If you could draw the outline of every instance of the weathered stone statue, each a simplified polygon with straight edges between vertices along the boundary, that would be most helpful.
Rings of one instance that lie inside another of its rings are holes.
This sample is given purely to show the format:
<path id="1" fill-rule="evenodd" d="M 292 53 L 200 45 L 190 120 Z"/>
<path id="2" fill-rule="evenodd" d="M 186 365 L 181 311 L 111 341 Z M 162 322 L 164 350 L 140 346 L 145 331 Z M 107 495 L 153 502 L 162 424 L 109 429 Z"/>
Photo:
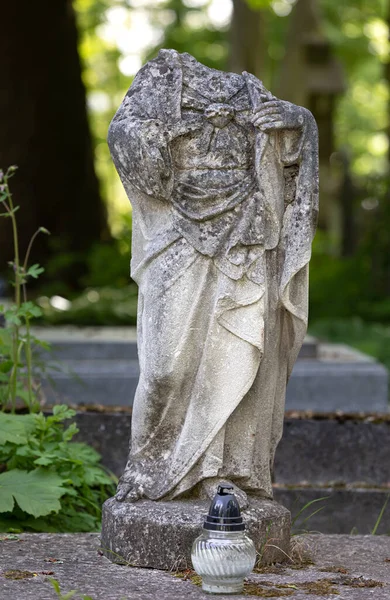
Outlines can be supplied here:
<path id="1" fill-rule="evenodd" d="M 308 265 L 318 210 L 317 129 L 310 111 L 275 98 L 254 75 L 226 73 L 207 68 L 188 55 L 171 50 L 163 50 L 140 70 L 110 126 L 108 146 L 133 208 L 133 248 L 131 272 L 139 287 L 138 340 L 140 378 L 134 402 L 130 451 L 125 471 L 119 482 L 116 500 L 170 500 L 185 497 L 212 498 L 221 479 L 235 483 L 241 505 L 245 507 L 247 494 L 272 499 L 271 471 L 275 450 L 282 433 L 286 384 L 305 335 L 307 321 Z"/>

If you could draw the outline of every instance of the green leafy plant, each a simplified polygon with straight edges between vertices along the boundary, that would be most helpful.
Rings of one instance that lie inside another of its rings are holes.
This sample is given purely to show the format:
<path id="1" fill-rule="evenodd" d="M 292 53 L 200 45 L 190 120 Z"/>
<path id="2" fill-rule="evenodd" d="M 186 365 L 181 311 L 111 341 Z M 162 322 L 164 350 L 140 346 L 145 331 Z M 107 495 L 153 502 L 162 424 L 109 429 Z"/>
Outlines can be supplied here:
<path id="1" fill-rule="evenodd" d="M 136 324 L 137 310 L 137 287 L 134 283 L 124 288 L 114 289 L 110 287 L 87 289 L 80 295 L 69 302 L 68 308 L 64 309 L 59 309 L 52 306 L 48 297 L 41 297 L 37 299 L 43 314 L 42 325 L 65 325 L 70 324 L 82 326 L 105 326 L 109 325 L 113 326 L 122 325 L 133 326 Z"/>
<path id="2" fill-rule="evenodd" d="M 16 402 L 18 398 L 22 399 L 28 406 L 30 410 L 39 409 L 39 404 L 36 400 L 38 391 L 34 381 L 32 351 L 34 345 L 48 346 L 31 335 L 31 319 L 41 316 L 41 309 L 33 303 L 28 301 L 26 287 L 29 279 L 37 279 L 44 270 L 39 264 L 29 265 L 31 249 L 36 238 L 40 233 L 50 234 L 44 227 L 40 227 L 31 238 L 23 260 L 20 255 L 16 214 L 20 207 L 14 204 L 8 181 L 15 173 L 17 168 L 11 165 L 5 173 L 0 169 L 0 203 L 5 211 L 0 213 L 1 217 L 10 219 L 12 228 L 14 247 L 14 259 L 9 264 L 12 268 L 14 276 L 11 283 L 14 288 L 14 303 L 7 308 L 0 305 L 0 313 L 4 313 L 6 325 L 0 332 L 0 404 L 4 407 L 10 407 L 13 413 L 16 408 Z"/>
<path id="3" fill-rule="evenodd" d="M 48 578 L 49 581 L 53 587 L 59 600 L 69 600 L 69 599 L 74 597 L 78 592 L 77 590 L 72 590 L 64 594 L 62 593 L 59 581 L 53 578 Z M 82 600 L 94 600 L 91 596 L 83 595 L 81 597 Z M 125 600 L 127 599 L 123 597 L 119 600 Z"/>
<path id="4" fill-rule="evenodd" d="M 32 237 L 22 261 L 20 257 L 16 213 L 20 207 L 14 205 L 8 182 L 17 168 L 11 166 L 5 174 L 0 169 L 0 201 L 5 211 L 0 216 L 11 219 L 14 245 L 14 258 L 10 265 L 13 271 L 14 303 L 8 308 L 0 307 L 0 311 L 5 315 L 5 327 L 0 329 L 0 401 L 2 410 L 0 414 L 0 531 L 92 531 L 100 529 L 101 506 L 105 499 L 114 493 L 115 478 L 100 466 L 100 455 L 87 444 L 74 442 L 73 437 L 78 431 L 75 423 L 69 421 L 77 414 L 64 405 L 54 406 L 52 416 L 40 413 L 39 386 L 35 381 L 35 371 L 33 367 L 33 350 L 36 345 L 46 346 L 31 334 L 30 322 L 41 315 L 40 307 L 27 300 L 26 286 L 30 278 L 36 279 L 44 270 L 39 264 L 29 265 L 30 253 L 36 236 L 41 232 L 48 233 L 44 228 L 39 228 Z M 16 414 L 18 400 L 23 400 L 28 414 Z"/>
<path id="5" fill-rule="evenodd" d="M 388 495 L 382 507 L 375 524 L 374 527 L 371 532 L 372 535 L 376 535 L 377 533 L 377 531 L 381 522 L 386 509 L 388 503 L 390 498 L 390 495 Z"/>
<path id="6" fill-rule="evenodd" d="M 302 519 L 301 518 L 302 516 L 313 504 L 327 500 L 331 497 L 326 496 L 324 497 L 317 498 L 308 502 L 294 515 L 292 519 L 291 526 L 293 531 L 293 535 L 297 535 L 306 532 L 306 530 L 302 528 L 310 519 L 325 508 L 325 504 L 319 508 L 315 510 L 310 514 Z M 296 530 L 296 525 L 299 520 L 300 529 Z"/>
<path id="7" fill-rule="evenodd" d="M 100 455 L 87 444 L 71 441 L 78 430 L 75 423 L 66 424 L 76 413 L 63 404 L 53 407 L 53 415 L 36 414 L 14 415 L 0 412 L 0 472 L 0 509 L 0 530 L 5 531 L 27 530 L 34 531 L 91 531 L 99 529 L 101 516 L 101 505 L 108 496 L 113 494 L 115 487 L 115 478 L 99 465 Z"/>
<path id="8" fill-rule="evenodd" d="M 48 578 L 55 591 L 57 596 L 59 600 L 69 600 L 74 597 L 77 593 L 77 590 L 72 590 L 65 594 L 62 593 L 61 590 L 59 582 L 56 579 L 52 578 Z M 89 596 L 82 596 L 82 600 L 94 600 Z"/>

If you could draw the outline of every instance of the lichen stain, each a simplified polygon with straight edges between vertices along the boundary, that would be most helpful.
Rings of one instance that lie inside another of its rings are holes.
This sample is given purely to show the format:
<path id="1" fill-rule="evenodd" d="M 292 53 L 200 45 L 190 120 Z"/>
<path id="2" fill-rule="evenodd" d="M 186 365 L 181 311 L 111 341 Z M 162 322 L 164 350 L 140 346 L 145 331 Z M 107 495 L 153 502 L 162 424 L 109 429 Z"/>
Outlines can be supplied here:
<path id="1" fill-rule="evenodd" d="M 287 588 L 287 586 L 281 586 L 279 585 L 272 588 L 266 588 L 252 582 L 248 582 L 244 584 L 244 595 L 261 597 L 264 598 L 279 598 L 288 596 L 292 596 L 294 593 L 294 589 L 281 589 L 283 588 Z"/>
<path id="2" fill-rule="evenodd" d="M 37 576 L 37 573 L 29 571 L 17 570 L 8 570 L 4 572 L 1 575 L 7 579 L 14 580 L 20 580 L 35 577 Z"/>

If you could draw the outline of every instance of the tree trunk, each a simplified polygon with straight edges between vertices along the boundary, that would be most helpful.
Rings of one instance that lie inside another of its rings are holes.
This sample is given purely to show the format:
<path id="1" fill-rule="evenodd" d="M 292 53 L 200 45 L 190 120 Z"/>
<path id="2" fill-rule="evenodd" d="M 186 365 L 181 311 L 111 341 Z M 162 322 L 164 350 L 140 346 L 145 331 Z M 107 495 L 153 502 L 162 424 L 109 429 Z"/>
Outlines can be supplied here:
<path id="1" fill-rule="evenodd" d="M 384 72 L 384 76 L 387 83 L 389 93 L 388 97 L 387 108 L 387 135 L 389 144 L 388 147 L 388 174 L 390 178 L 390 59 L 385 63 Z M 390 0 L 388 0 L 387 7 L 387 12 L 386 21 L 388 29 L 388 41 L 390 45 Z"/>
<path id="2" fill-rule="evenodd" d="M 314 114 L 319 131 L 320 195 L 319 227 L 330 233 L 343 244 L 342 237 L 342 212 L 338 199 L 339 192 L 338 188 L 339 182 L 330 163 L 330 158 L 334 151 L 334 129 L 335 99 L 344 89 L 343 75 L 338 61 L 333 57 L 331 46 L 322 31 L 322 20 L 319 0 L 297 0 L 291 15 L 286 44 L 286 53 L 280 71 L 280 79 L 277 88 L 277 96 L 296 104 L 305 106 Z"/>
<path id="3" fill-rule="evenodd" d="M 229 61 L 229 68 L 233 71 L 239 73 L 246 70 L 260 78 L 264 77 L 266 53 L 266 47 L 264 33 L 264 24 L 262 11 L 254 10 L 247 4 L 246 0 L 233 0 L 233 14 L 230 33 L 231 39 L 231 51 Z"/>
<path id="4" fill-rule="evenodd" d="M 5 169 L 12 164 L 18 165 L 19 170 L 12 182 L 14 201 L 21 207 L 18 214 L 21 250 L 25 250 L 31 236 L 40 225 L 51 231 L 51 237 L 41 236 L 33 250 L 33 258 L 45 265 L 52 258 L 57 281 L 77 288 L 79 278 L 85 268 L 85 257 L 91 245 L 107 234 L 105 213 L 94 168 L 91 138 L 87 117 L 85 95 L 77 46 L 78 40 L 74 13 L 71 0 L 7 0 L 2 3 L 1 13 L 0 60 L 0 166 Z M 0 219 L 0 270 L 13 256 L 10 222 L 6 219 Z"/>
<path id="5" fill-rule="evenodd" d="M 299 105 L 303 105 L 307 104 L 307 86 L 306 59 L 304 45 L 308 36 L 317 35 L 320 27 L 320 17 L 316 0 L 297 0 L 292 11 L 286 38 L 285 55 L 282 62 L 279 74 L 279 79 L 276 91 L 279 97 Z"/>

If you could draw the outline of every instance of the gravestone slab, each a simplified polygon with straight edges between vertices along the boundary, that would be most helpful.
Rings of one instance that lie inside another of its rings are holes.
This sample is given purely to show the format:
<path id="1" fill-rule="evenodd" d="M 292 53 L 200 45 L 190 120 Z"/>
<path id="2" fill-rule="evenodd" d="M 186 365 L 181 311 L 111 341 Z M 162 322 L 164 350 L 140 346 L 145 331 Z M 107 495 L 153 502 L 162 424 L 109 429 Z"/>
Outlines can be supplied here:
<path id="1" fill-rule="evenodd" d="M 109 327 L 83 328 L 69 326 L 54 328 L 34 328 L 34 335 L 51 343 L 52 351 L 47 358 L 53 361 L 53 367 L 50 371 L 50 379 L 42 382 L 47 403 L 69 402 L 73 404 L 116 406 L 128 407 L 132 405 L 139 376 L 139 365 L 135 329 L 130 327 L 120 328 Z M 312 410 L 316 412 L 328 412 L 339 410 L 346 412 L 386 412 L 388 408 L 388 370 L 370 357 L 344 345 L 324 343 L 307 336 L 301 350 L 287 387 L 286 410 Z"/>

